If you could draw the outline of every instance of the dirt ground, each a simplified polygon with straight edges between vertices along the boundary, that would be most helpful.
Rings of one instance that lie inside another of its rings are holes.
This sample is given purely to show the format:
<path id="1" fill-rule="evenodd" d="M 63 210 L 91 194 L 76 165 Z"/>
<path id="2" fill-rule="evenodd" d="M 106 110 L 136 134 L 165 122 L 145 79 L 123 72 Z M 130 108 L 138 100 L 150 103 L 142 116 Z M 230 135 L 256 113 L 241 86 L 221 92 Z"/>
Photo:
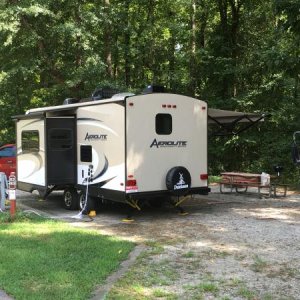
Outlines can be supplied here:
<path id="1" fill-rule="evenodd" d="M 76 213 L 64 211 L 55 196 L 45 201 L 39 201 L 38 196 L 23 194 L 19 197 L 19 203 L 25 204 L 27 208 L 36 209 L 51 216 L 65 219 L 77 226 L 88 227 L 98 230 L 103 234 L 110 234 L 134 241 L 138 244 L 159 246 L 160 250 L 151 255 L 147 255 L 139 263 L 145 266 L 152 266 L 156 271 L 156 277 L 146 289 L 150 299 L 261 299 L 265 300 L 274 299 L 300 299 L 300 195 L 291 193 L 285 198 L 267 198 L 259 199 L 257 193 L 252 195 L 228 194 L 220 194 L 217 189 L 213 187 L 213 192 L 208 196 L 198 196 L 185 202 L 182 206 L 189 214 L 185 216 L 179 216 L 172 207 L 168 206 L 159 209 L 147 208 L 135 214 L 135 222 L 129 224 L 122 222 L 125 212 L 124 207 L 114 205 L 103 208 L 91 222 L 78 221 L 71 218 Z M 153 276 L 154 271 L 144 267 L 143 276 Z M 155 295 L 151 290 L 162 291 Z"/>

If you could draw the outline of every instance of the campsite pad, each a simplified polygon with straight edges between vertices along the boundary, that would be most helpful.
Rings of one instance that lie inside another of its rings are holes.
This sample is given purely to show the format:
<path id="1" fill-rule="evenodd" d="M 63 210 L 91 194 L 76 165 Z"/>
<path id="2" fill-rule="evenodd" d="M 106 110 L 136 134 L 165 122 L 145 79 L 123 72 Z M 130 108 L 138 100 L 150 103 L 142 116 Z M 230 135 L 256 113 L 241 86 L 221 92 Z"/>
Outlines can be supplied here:
<path id="1" fill-rule="evenodd" d="M 38 196 L 24 193 L 20 193 L 17 201 L 44 212 L 56 217 L 63 217 L 77 226 L 89 227 L 98 230 L 102 233 L 116 235 L 151 247 L 159 245 L 160 251 L 149 251 L 148 255 L 144 255 L 138 266 L 132 265 L 132 270 L 146 267 L 143 271 L 146 280 L 153 277 L 152 271 L 161 270 L 154 275 L 160 277 L 160 281 L 151 281 L 146 292 L 150 299 L 154 299 L 153 292 L 159 290 L 178 299 L 300 299 L 300 195 L 292 194 L 285 198 L 274 198 L 259 199 L 256 194 L 252 196 L 236 195 L 223 195 L 217 192 L 217 188 L 213 188 L 214 192 L 207 196 L 199 196 L 186 202 L 183 206 L 189 214 L 185 216 L 179 216 L 172 207 L 167 206 L 160 209 L 147 208 L 135 215 L 135 223 L 125 224 L 121 221 L 124 216 L 124 206 L 116 204 L 110 206 L 106 206 L 100 211 L 92 222 L 80 222 L 70 219 L 74 212 L 65 211 L 60 203 L 57 195 L 50 196 L 49 200 L 37 202 Z"/>

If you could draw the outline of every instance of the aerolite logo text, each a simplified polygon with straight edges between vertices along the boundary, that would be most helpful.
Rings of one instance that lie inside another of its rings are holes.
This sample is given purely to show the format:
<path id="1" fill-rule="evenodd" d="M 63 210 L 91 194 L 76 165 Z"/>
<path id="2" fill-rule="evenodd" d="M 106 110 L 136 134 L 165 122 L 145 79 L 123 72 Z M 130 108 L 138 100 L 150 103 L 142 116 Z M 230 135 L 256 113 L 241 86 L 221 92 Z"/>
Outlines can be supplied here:
<path id="1" fill-rule="evenodd" d="M 158 141 L 155 139 L 154 139 L 150 146 L 151 149 L 153 146 L 157 148 L 164 147 L 186 147 L 187 145 L 187 141 Z"/>
<path id="2" fill-rule="evenodd" d="M 85 142 L 86 140 L 91 141 L 100 140 L 104 141 L 107 140 L 107 135 L 105 134 L 89 134 L 87 131 L 85 138 Z"/>

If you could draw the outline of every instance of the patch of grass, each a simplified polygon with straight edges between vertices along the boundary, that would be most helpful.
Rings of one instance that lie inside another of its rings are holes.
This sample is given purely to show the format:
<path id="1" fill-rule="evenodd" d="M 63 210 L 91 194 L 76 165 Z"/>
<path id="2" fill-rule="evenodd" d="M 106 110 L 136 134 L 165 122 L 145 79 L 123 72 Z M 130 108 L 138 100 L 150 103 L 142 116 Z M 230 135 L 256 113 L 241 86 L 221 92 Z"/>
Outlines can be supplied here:
<path id="1" fill-rule="evenodd" d="M 153 294 L 154 297 L 158 298 L 162 298 L 168 300 L 173 300 L 178 299 L 178 296 L 173 293 L 168 292 L 162 289 L 155 289 L 152 294 Z"/>
<path id="2" fill-rule="evenodd" d="M 298 269 L 289 267 L 285 264 L 283 264 L 279 266 L 279 268 L 274 267 L 270 269 L 268 274 L 266 275 L 270 278 L 280 277 L 281 278 L 293 278 L 297 277 L 300 273 L 300 272 Z"/>
<path id="3" fill-rule="evenodd" d="M 262 296 L 262 300 L 272 300 L 275 298 L 271 295 L 269 294 L 265 294 Z"/>
<path id="4" fill-rule="evenodd" d="M 216 295 L 216 294 L 219 290 L 218 286 L 215 283 L 211 282 L 204 282 L 200 284 L 199 283 L 198 287 L 201 291 L 206 292 L 212 293 L 212 294 Z"/>
<path id="5" fill-rule="evenodd" d="M 255 272 L 261 272 L 268 266 L 267 262 L 260 258 L 260 257 L 256 255 L 254 258 L 254 261 L 252 265 L 251 264 L 251 269 Z"/>
<path id="6" fill-rule="evenodd" d="M 184 285 L 183 287 L 186 292 L 184 293 L 189 296 L 188 297 L 188 298 L 194 300 L 205 300 L 203 291 L 199 290 L 197 285 Z"/>
<path id="7" fill-rule="evenodd" d="M 33 213 L 24 213 L 21 211 L 17 211 L 14 218 L 12 219 L 10 214 L 11 213 L 7 212 L 0 213 L 0 223 L 1 225 L 5 224 L 9 224 L 15 222 L 25 222 L 40 221 L 45 219 L 45 218 Z"/>
<path id="8" fill-rule="evenodd" d="M 186 252 L 188 253 L 183 254 L 183 257 L 186 258 L 193 258 L 195 255 L 195 253 L 191 251 Z"/>
<path id="9" fill-rule="evenodd" d="M 149 254 L 150 249 L 141 254 L 134 265 L 112 288 L 106 298 L 107 300 L 124 299 L 151 299 L 158 298 L 158 294 L 162 291 L 164 286 L 168 286 L 174 282 L 179 276 L 175 267 L 171 264 L 169 260 L 155 260 L 150 257 Z M 163 297 L 165 299 L 177 299 L 175 294 L 168 293 L 168 295 Z M 134 287 L 139 286 L 139 291 Z"/>
<path id="10" fill-rule="evenodd" d="M 147 240 L 146 245 L 152 248 L 148 251 L 144 253 L 148 255 L 150 256 L 153 255 L 158 255 L 163 253 L 164 252 L 164 248 L 160 243 L 152 241 L 148 241 Z"/>
<path id="11" fill-rule="evenodd" d="M 188 299 L 198 300 L 202 300 L 207 299 L 208 294 L 211 294 L 215 296 L 213 297 L 217 297 L 219 290 L 219 289 L 218 285 L 212 282 L 205 281 L 195 285 L 186 285 L 183 287 L 188 295 Z"/>
<path id="12" fill-rule="evenodd" d="M 248 300 L 253 300 L 257 299 L 255 294 L 252 290 L 251 292 L 247 287 L 243 286 L 241 287 L 240 287 L 238 291 L 238 295 L 239 295 Z"/>
<path id="13" fill-rule="evenodd" d="M 134 247 L 133 243 L 106 236 L 101 236 L 95 231 L 84 230 L 72 227 L 68 224 L 43 218 L 33 215 L 17 213 L 13 222 L 6 213 L 0 213 L 0 287 L 16 299 L 88 299 L 95 286 L 103 282 L 112 271 L 116 270 L 121 261 L 125 259 Z"/>
<path id="14" fill-rule="evenodd" d="M 229 286 L 233 287 L 237 287 L 244 282 L 238 278 L 233 278 L 226 284 Z"/>
<path id="15" fill-rule="evenodd" d="M 231 255 L 231 253 L 227 251 L 223 251 L 209 250 L 210 251 L 206 251 L 202 252 L 202 257 L 205 257 L 209 259 L 224 258 L 230 255 Z"/>
<path id="16" fill-rule="evenodd" d="M 219 288 L 217 284 L 213 282 L 205 281 L 206 282 L 202 282 L 196 285 L 185 285 L 184 288 L 185 290 L 194 292 L 193 293 L 193 297 L 200 296 L 204 296 L 205 293 L 210 293 L 216 296 L 218 294 L 219 290 Z"/>
<path id="17" fill-rule="evenodd" d="M 153 286 L 153 285 L 166 286 L 170 285 L 173 281 L 177 279 L 177 273 L 175 269 L 170 265 L 168 260 L 165 260 L 154 263 L 150 266 L 145 267 L 145 271 L 148 273 L 146 285 Z"/>

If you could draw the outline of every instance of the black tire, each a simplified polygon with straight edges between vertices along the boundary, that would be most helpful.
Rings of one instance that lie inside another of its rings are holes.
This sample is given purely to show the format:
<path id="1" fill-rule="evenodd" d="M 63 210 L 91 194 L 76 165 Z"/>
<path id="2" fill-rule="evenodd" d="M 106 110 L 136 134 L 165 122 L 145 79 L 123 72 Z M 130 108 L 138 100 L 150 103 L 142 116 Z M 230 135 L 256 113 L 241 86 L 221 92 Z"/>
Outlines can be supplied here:
<path id="1" fill-rule="evenodd" d="M 79 194 L 79 209 L 81 212 L 85 204 L 85 193 L 82 191 L 80 191 Z"/>
<path id="2" fill-rule="evenodd" d="M 180 166 L 178 166 L 171 168 L 168 172 L 166 178 L 166 186 L 167 188 L 173 195 L 180 196 L 186 195 L 189 191 L 191 187 L 191 176 L 188 170 L 184 167 Z"/>
<path id="3" fill-rule="evenodd" d="M 77 191 L 74 187 L 69 187 L 65 189 L 63 197 L 64 199 L 64 207 L 69 210 L 74 210 L 78 209 L 79 203 L 79 199 Z"/>
<path id="4" fill-rule="evenodd" d="M 79 208 L 84 214 L 88 214 L 91 210 L 94 210 L 95 199 L 92 197 L 88 195 L 87 204 L 85 207 L 86 198 L 85 200 L 86 196 L 85 191 L 80 191 L 79 196 Z"/>

